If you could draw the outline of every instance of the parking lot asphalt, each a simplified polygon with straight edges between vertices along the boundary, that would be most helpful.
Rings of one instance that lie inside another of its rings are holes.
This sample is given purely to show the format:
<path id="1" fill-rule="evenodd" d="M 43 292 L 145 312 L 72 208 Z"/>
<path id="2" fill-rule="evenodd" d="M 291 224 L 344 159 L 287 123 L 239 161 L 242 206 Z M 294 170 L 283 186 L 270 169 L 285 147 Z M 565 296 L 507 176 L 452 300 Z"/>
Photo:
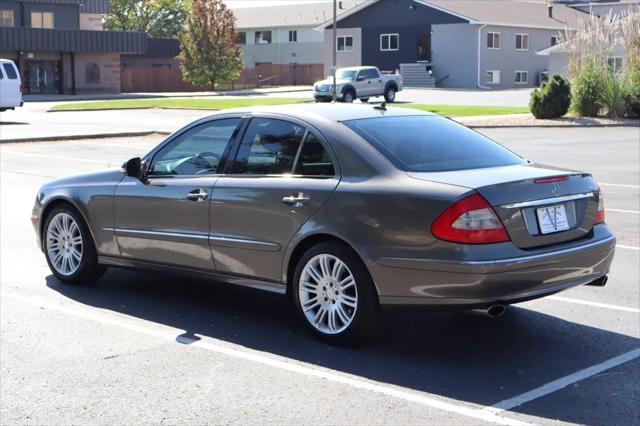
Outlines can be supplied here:
<path id="1" fill-rule="evenodd" d="M 281 296 L 159 273 L 112 269 L 92 287 L 67 287 L 54 279 L 34 241 L 29 215 L 39 185 L 54 178 L 113 166 L 154 146 L 158 137 L 10 144 L 0 145 L 0 423 L 4 424 L 133 423 L 440 424 L 531 423 L 638 424 L 640 420 L 640 181 L 640 131 L 632 128 L 564 129 L 487 129 L 482 132 L 530 159 L 548 164 L 593 172 L 606 196 L 607 222 L 618 236 L 616 255 L 606 288 L 581 287 L 550 297 L 511 307 L 505 316 L 495 319 L 464 313 L 388 312 L 381 339 L 362 347 L 333 347 L 319 342 L 307 333 L 289 305 Z"/>

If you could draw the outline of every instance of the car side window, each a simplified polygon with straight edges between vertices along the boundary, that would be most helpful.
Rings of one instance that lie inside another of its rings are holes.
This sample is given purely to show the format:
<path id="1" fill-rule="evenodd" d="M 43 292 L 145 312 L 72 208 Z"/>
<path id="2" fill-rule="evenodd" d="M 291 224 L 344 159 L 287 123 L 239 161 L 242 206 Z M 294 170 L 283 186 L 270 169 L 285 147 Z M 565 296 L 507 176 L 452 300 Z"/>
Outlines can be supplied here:
<path id="1" fill-rule="evenodd" d="M 254 118 L 250 122 L 239 147 L 232 171 L 233 174 L 251 174 L 255 175 L 284 174 L 292 173 L 293 165 L 306 129 L 300 126 L 284 120 L 265 118 Z"/>
<path id="2" fill-rule="evenodd" d="M 18 77 L 17 73 L 15 69 L 12 64 L 8 63 L 4 63 L 3 66 L 8 79 L 13 80 L 17 79 Z"/>
<path id="3" fill-rule="evenodd" d="M 294 174 L 305 176 L 335 176 L 335 171 L 331 157 L 317 136 L 313 133 L 309 132 L 304 142 L 295 167 Z"/>
<path id="4" fill-rule="evenodd" d="M 155 155 L 149 174 L 155 176 L 185 175 L 214 174 L 218 172 L 220 161 L 236 130 L 241 120 L 240 118 L 221 119 L 202 124 L 179 136 L 176 140 L 164 147 Z"/>

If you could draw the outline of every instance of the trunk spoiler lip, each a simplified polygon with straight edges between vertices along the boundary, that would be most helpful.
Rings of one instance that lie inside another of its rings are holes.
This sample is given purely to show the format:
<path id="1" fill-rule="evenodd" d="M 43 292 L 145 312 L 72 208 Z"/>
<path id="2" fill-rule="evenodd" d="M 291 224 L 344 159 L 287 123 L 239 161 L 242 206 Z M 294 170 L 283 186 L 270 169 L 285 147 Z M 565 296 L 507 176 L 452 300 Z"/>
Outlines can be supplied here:
<path id="1" fill-rule="evenodd" d="M 539 199 L 519 202 L 515 203 L 500 205 L 500 207 L 507 209 L 511 209 L 533 207 L 546 205 L 551 204 L 556 204 L 571 201 L 590 198 L 595 198 L 595 192 L 587 192 L 585 193 L 575 194 L 562 196 L 543 199 Z"/>

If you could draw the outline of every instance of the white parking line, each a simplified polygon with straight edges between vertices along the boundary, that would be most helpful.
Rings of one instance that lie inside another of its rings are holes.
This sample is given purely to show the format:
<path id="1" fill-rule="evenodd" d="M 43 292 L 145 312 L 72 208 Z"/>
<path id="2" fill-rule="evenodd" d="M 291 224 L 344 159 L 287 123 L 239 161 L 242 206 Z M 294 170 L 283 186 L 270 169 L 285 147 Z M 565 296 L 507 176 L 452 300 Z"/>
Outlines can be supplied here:
<path id="1" fill-rule="evenodd" d="M 84 158 L 64 156 L 44 154 L 32 153 L 13 151 L 3 150 L 2 153 L 4 155 L 8 154 L 10 155 L 14 155 L 30 157 L 34 157 L 54 159 L 65 160 L 80 161 L 93 163 L 104 164 L 109 164 L 109 162 L 103 160 L 99 160 Z"/>
<path id="2" fill-rule="evenodd" d="M 625 213 L 636 214 L 640 214 L 640 211 L 633 210 L 617 209 L 610 208 L 606 208 L 606 211 L 609 212 Z"/>
<path id="3" fill-rule="evenodd" d="M 616 244 L 616 248 L 626 249 L 638 251 L 640 250 L 640 247 L 635 246 L 631 246 L 627 245 Z"/>
<path id="4" fill-rule="evenodd" d="M 191 346 L 232 357 L 268 366 L 314 378 L 318 378 L 364 390 L 401 399 L 407 401 L 420 404 L 428 407 L 495 424 L 524 426 L 531 424 L 511 419 L 480 409 L 474 404 L 464 404 L 456 400 L 438 396 L 437 398 L 425 392 L 416 392 L 404 390 L 402 388 L 363 379 L 333 370 L 318 367 L 311 364 L 274 356 L 258 351 L 245 348 L 239 349 L 216 343 L 216 339 L 204 338 L 191 342 L 191 338 L 187 343 Z M 16 300 L 33 306 L 40 307 L 105 325 L 112 326 L 174 342 L 176 341 L 176 333 L 168 330 L 163 330 L 155 323 L 115 313 L 106 314 L 99 310 L 90 311 L 72 306 L 66 306 L 43 297 L 22 295 L 13 292 L 3 291 L 0 297 Z"/>
<path id="5" fill-rule="evenodd" d="M 564 302 L 585 305 L 607 309 L 616 310 L 625 312 L 640 313 L 640 309 L 622 306 L 589 301 L 558 296 L 552 295 L 554 296 L 548 296 L 547 299 L 550 299 Z"/>
<path id="6" fill-rule="evenodd" d="M 640 189 L 640 186 L 636 185 L 623 184 L 603 183 L 599 182 L 598 184 L 601 186 L 605 186 L 618 187 L 625 188 Z"/>
<path id="7" fill-rule="evenodd" d="M 598 374 L 602 372 L 640 357 L 640 348 L 630 351 L 601 363 L 548 383 L 542 386 L 512 398 L 500 402 L 491 407 L 487 407 L 482 411 L 498 414 L 506 410 L 510 410 L 524 404 L 562 389 L 572 384 L 583 380 Z"/>

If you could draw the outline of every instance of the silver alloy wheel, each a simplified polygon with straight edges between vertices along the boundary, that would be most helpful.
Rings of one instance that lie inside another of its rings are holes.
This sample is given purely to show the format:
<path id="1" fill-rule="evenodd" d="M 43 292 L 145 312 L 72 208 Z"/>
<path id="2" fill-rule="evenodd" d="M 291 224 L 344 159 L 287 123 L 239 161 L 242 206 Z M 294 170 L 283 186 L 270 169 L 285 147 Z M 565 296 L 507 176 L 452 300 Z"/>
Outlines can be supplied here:
<path id="1" fill-rule="evenodd" d="M 393 102 L 395 99 L 395 90 L 393 89 L 389 89 L 387 93 L 387 97 L 389 102 Z"/>
<path id="2" fill-rule="evenodd" d="M 49 223 L 46 233 L 46 245 L 47 255 L 51 263 L 57 272 L 65 276 L 69 276 L 76 272 L 80 264 L 82 257 L 83 243 L 80 229 L 74 218 L 67 213 L 61 212 L 55 215 Z"/>
<path id="3" fill-rule="evenodd" d="M 358 296 L 355 278 L 345 263 L 335 256 L 328 254 L 319 254 L 310 259 L 303 268 L 300 278 L 298 293 L 299 300 L 304 314 L 311 325 L 317 330 L 325 334 L 337 334 L 342 332 L 350 325 L 354 318 L 358 307 Z"/>

